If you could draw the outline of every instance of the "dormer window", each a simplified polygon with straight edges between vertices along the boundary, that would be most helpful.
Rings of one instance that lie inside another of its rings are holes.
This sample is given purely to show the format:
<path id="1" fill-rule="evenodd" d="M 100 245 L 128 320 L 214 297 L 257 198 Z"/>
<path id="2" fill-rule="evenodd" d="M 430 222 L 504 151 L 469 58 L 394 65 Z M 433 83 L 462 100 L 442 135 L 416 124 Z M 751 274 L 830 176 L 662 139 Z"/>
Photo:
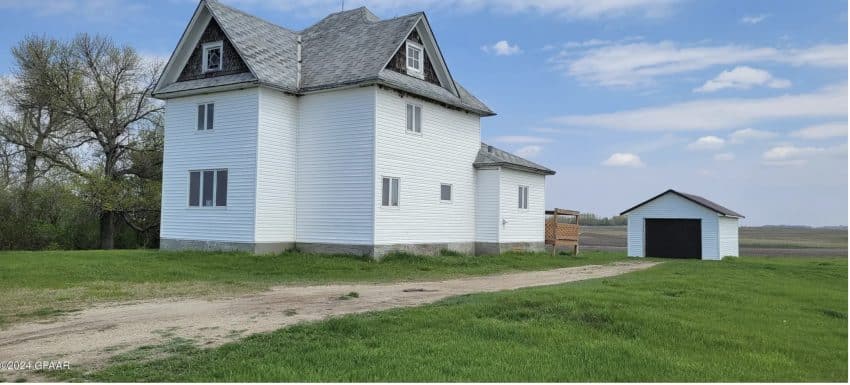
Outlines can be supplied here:
<path id="1" fill-rule="evenodd" d="M 407 73 L 410 75 L 422 78 L 423 76 L 423 60 L 424 52 L 422 46 L 411 41 L 406 41 Z"/>
<path id="2" fill-rule="evenodd" d="M 222 42 L 220 41 L 203 44 L 203 54 L 202 61 L 204 73 L 219 71 L 222 69 Z"/>

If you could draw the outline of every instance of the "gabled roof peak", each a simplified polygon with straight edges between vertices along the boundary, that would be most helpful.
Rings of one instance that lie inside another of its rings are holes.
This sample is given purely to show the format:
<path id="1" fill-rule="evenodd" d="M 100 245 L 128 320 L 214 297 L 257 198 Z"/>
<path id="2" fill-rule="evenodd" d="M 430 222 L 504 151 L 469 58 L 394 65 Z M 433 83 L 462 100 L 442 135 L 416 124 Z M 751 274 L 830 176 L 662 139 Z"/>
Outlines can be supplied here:
<path id="1" fill-rule="evenodd" d="M 345 86 L 373 84 L 383 85 L 484 116 L 495 115 L 489 108 L 454 81 L 445 63 L 423 11 L 383 20 L 364 7 L 332 13 L 303 31 L 293 31 L 213 0 L 200 0 L 199 5 L 168 65 L 153 94 L 164 99 L 191 94 L 212 87 L 236 87 L 251 83 L 275 88 L 289 93 L 298 94 Z M 253 78 L 245 74 L 216 76 L 193 82 L 179 82 L 176 77 L 185 65 L 200 34 L 210 17 L 216 21 L 226 37 L 250 71 Z M 412 31 L 418 28 L 427 48 L 427 53 L 435 65 L 441 83 L 436 85 L 408 75 L 386 70 L 387 65 Z"/>
<path id="2" fill-rule="evenodd" d="M 697 195 L 677 191 L 673 189 L 669 189 L 627 210 L 623 211 L 620 215 L 624 215 L 646 204 L 659 198 L 660 197 L 671 193 L 717 213 L 723 216 L 737 218 L 744 218 L 744 216 L 723 206 Z"/>

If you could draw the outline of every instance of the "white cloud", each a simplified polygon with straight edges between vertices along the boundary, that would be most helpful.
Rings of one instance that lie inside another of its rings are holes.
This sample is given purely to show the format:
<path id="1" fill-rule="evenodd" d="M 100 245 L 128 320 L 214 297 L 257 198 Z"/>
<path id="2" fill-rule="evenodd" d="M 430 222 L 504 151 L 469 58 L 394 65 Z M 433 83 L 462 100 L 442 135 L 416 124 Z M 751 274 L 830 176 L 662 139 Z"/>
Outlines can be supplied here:
<path id="1" fill-rule="evenodd" d="M 529 145 L 520 148 L 513 152 L 515 155 L 526 158 L 533 158 L 542 153 L 543 147 L 538 145 Z"/>
<path id="2" fill-rule="evenodd" d="M 554 123 L 582 127 L 594 127 L 642 131 L 675 131 L 731 129 L 748 126 L 758 122 L 795 118 L 834 117 L 847 116 L 847 88 L 844 84 L 811 93 L 762 98 L 732 98 L 705 100 L 671 104 L 666 106 L 650 107 L 606 113 L 585 115 L 570 115 L 549 119 Z"/>
<path id="3" fill-rule="evenodd" d="M 771 148 L 762 154 L 763 164 L 774 166 L 800 166 L 806 164 L 813 158 L 817 156 L 828 155 L 846 155 L 847 148 L 846 144 L 830 147 L 816 147 L 810 146 L 802 147 L 786 144 Z"/>
<path id="4" fill-rule="evenodd" d="M 759 14 L 761 15 L 757 15 L 745 16 L 740 19 L 740 22 L 746 24 L 750 24 L 752 25 L 760 23 L 766 19 L 769 15 L 767 14 Z"/>
<path id="5" fill-rule="evenodd" d="M 744 129 L 737 130 L 730 134 L 729 137 L 731 143 L 736 144 L 742 143 L 747 141 L 769 139 L 774 137 L 777 135 L 775 133 L 768 131 L 758 130 L 751 128 L 746 128 Z"/>
<path id="6" fill-rule="evenodd" d="M 517 44 L 511 45 L 507 40 L 502 40 L 490 45 L 486 45 L 481 47 L 482 51 L 494 54 L 498 56 L 509 56 L 519 54 L 523 52 Z"/>
<path id="7" fill-rule="evenodd" d="M 714 155 L 714 159 L 718 161 L 731 161 L 735 159 L 735 157 L 734 153 L 726 152 L 724 153 L 719 153 Z"/>
<path id="8" fill-rule="evenodd" d="M 662 41 L 657 43 L 637 42 L 628 43 L 620 42 L 587 48 L 572 49 L 568 47 L 563 49 L 548 60 L 555 69 L 586 83 L 610 87 L 646 86 L 655 83 L 657 78 L 707 69 L 715 66 L 757 62 L 767 62 L 782 63 L 797 66 L 838 67 L 847 67 L 847 44 L 820 45 L 802 49 L 778 49 L 770 47 L 752 47 L 740 45 L 700 45 L 684 46 L 671 41 Z"/>
<path id="9" fill-rule="evenodd" d="M 848 136 L 848 126 L 846 121 L 841 122 L 835 122 L 811 126 L 792 132 L 790 136 L 806 139 L 823 139 L 835 137 Z"/>
<path id="10" fill-rule="evenodd" d="M 412 0 L 408 1 L 390 0 L 347 0 L 345 6 L 349 9 L 365 5 L 375 12 L 389 15 L 424 9 L 455 12 L 488 11 L 499 13 L 536 13 L 544 15 L 574 19 L 591 19 L 629 15 L 641 15 L 647 17 L 658 17 L 667 15 L 678 0 L 525 0 L 521 1 L 511 0 Z M 339 0 L 299 0 L 281 1 L 253 0 L 226 0 L 229 5 L 256 5 L 281 11 L 302 11 L 314 16 L 338 11 L 340 6 Z"/>
<path id="11" fill-rule="evenodd" d="M 614 153 L 606 160 L 602 164 L 606 166 L 615 167 L 630 167 L 635 168 L 644 167 L 645 165 L 641 160 L 639 156 L 631 153 Z"/>
<path id="12" fill-rule="evenodd" d="M 725 140 L 716 136 L 704 136 L 689 144 L 688 144 L 687 148 L 690 150 L 700 151 L 707 150 L 717 150 L 723 148 L 725 144 Z"/>
<path id="13" fill-rule="evenodd" d="M 495 142 L 508 143 L 515 144 L 538 144 L 549 143 L 553 140 L 547 138 L 532 136 L 498 136 L 492 139 Z"/>
<path id="14" fill-rule="evenodd" d="M 737 66 L 734 69 L 722 72 L 713 79 L 709 80 L 699 88 L 694 89 L 694 92 L 713 92 L 727 88 L 738 89 L 749 89 L 754 86 L 764 86 L 772 88 L 786 88 L 791 86 L 791 82 L 785 79 L 776 78 L 767 71 L 746 66 Z"/>

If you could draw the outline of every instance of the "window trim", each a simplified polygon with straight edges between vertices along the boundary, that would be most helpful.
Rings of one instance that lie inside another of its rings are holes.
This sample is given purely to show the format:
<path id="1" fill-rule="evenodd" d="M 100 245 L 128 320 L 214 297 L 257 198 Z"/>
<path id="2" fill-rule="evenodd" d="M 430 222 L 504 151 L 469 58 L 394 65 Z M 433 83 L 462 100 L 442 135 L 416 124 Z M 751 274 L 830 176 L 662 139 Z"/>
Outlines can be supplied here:
<path id="1" fill-rule="evenodd" d="M 424 105 L 420 103 L 417 103 L 408 101 L 405 105 L 405 132 L 409 134 L 416 135 L 422 135 L 424 121 L 423 117 Z M 409 106 L 412 106 L 414 115 L 412 119 L 413 129 L 408 129 L 407 124 L 407 112 Z M 419 111 L 419 131 L 415 131 L 416 117 L 416 111 L 417 107 Z"/>
<path id="2" fill-rule="evenodd" d="M 529 201 L 530 187 L 527 185 L 518 185 L 518 210 L 523 211 L 528 211 Z"/>
<path id="3" fill-rule="evenodd" d="M 400 190 L 401 188 L 400 177 L 386 176 L 382 176 L 380 183 L 381 193 L 380 200 L 379 204 L 381 208 L 386 209 L 400 209 L 401 198 Z M 385 179 L 389 179 L 388 198 L 388 205 L 383 205 L 383 183 Z M 392 185 L 393 180 L 397 180 L 396 195 L 396 205 L 392 205 L 393 190 Z"/>
<path id="4" fill-rule="evenodd" d="M 195 112 L 194 113 L 195 117 L 195 121 L 194 128 L 195 133 L 202 133 L 210 131 L 215 131 L 215 101 L 205 101 L 196 104 Z M 198 130 L 199 118 L 197 111 L 199 106 L 204 106 L 204 120 L 203 125 L 204 129 Z M 210 105 L 214 106 L 213 107 L 213 117 L 212 128 L 208 128 L 209 125 L 208 120 Z"/>
<path id="5" fill-rule="evenodd" d="M 405 47 L 405 67 L 409 75 L 413 75 L 417 77 L 424 78 L 424 58 L 425 52 L 423 46 L 413 41 L 407 40 Z M 410 56 L 411 49 L 418 50 L 419 56 L 418 61 L 419 67 L 418 69 L 414 67 L 410 66 Z"/>
<path id="6" fill-rule="evenodd" d="M 189 169 L 187 173 L 186 198 L 186 207 L 189 209 L 205 209 L 226 210 L 228 206 L 227 200 L 224 205 L 222 206 L 217 205 L 218 183 L 218 175 L 221 170 L 227 172 L 226 191 L 227 198 L 229 198 L 229 192 L 230 174 L 228 168 L 211 168 L 209 169 Z M 203 195 L 204 173 L 209 171 L 213 172 L 212 198 L 213 206 L 204 206 Z M 190 204 L 191 194 L 191 174 L 198 171 L 199 175 L 198 202 L 198 206 L 193 206 Z"/>
<path id="7" fill-rule="evenodd" d="M 219 72 L 223 70 L 224 63 L 223 46 L 223 41 L 216 41 L 202 44 L 202 73 Z M 215 69 L 210 69 L 208 66 L 208 61 L 207 52 L 213 49 L 219 49 L 219 68 Z"/>
<path id="8" fill-rule="evenodd" d="M 440 186 L 440 202 L 443 203 L 449 204 L 453 203 L 454 199 L 454 197 L 453 184 L 449 183 L 441 183 Z M 448 200 L 444 200 L 442 196 L 442 187 L 444 186 L 448 186 L 449 188 L 449 198 Z"/>

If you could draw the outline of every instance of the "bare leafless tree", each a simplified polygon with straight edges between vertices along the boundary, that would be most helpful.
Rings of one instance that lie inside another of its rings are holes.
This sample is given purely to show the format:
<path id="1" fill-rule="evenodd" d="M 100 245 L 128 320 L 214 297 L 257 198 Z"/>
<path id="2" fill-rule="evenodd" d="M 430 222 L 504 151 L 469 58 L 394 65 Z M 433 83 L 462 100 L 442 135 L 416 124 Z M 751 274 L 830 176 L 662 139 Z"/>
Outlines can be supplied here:
<path id="1" fill-rule="evenodd" d="M 7 87 L 8 99 L 14 101 L 12 118 L 4 119 L 2 137 L 24 149 L 28 184 L 44 170 L 38 166 L 43 159 L 45 167 L 58 167 L 84 180 L 83 194 L 95 205 L 100 217 L 100 246 L 105 249 L 113 249 L 116 222 L 123 219 L 134 228 L 146 229 L 131 222 L 133 217 L 125 212 L 138 212 L 143 209 L 128 206 L 127 196 L 138 191 L 149 192 L 153 188 L 137 180 L 139 166 L 134 164 L 131 152 L 151 150 L 140 145 L 142 133 L 160 128 L 163 105 L 150 96 L 160 72 L 161 64 L 147 62 L 131 47 L 118 45 L 106 37 L 81 34 L 69 42 L 33 37 L 26 38 L 13 52 L 19 68 L 15 86 Z"/>

